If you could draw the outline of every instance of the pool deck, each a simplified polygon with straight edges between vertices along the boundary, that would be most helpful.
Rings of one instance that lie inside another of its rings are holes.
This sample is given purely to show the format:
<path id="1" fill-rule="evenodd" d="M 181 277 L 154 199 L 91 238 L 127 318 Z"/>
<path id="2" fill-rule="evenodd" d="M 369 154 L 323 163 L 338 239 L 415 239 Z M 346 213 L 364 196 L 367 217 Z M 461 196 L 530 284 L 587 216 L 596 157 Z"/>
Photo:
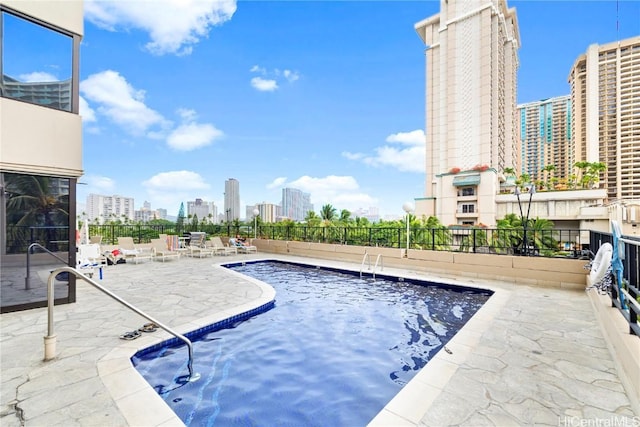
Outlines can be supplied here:
<path id="1" fill-rule="evenodd" d="M 492 289 L 495 293 L 467 324 L 371 422 L 370 426 L 517 425 L 548 425 L 553 426 L 608 425 L 632 426 L 640 424 L 637 403 L 628 399 L 586 292 L 549 288 L 538 288 L 495 281 L 450 278 L 385 267 L 385 274 Z M 158 330 L 131 341 L 118 339 L 122 333 L 136 329 L 148 321 L 79 280 L 77 287 L 77 303 L 54 307 L 54 322 L 57 339 L 57 358 L 45 363 L 43 339 L 47 332 L 47 308 L 2 314 L 0 320 L 1 386 L 0 425 L 5 426 L 126 426 L 170 426 L 183 424 L 131 365 L 129 359 L 136 351 L 171 337 L 168 333 Z M 274 290 L 260 282 L 219 267 L 219 263 L 255 259 L 280 259 L 360 271 L 360 265 L 305 258 L 265 254 L 208 258 L 186 258 L 164 262 L 147 262 L 106 267 L 101 284 L 159 321 L 183 333 L 248 310 L 274 299 Z"/>

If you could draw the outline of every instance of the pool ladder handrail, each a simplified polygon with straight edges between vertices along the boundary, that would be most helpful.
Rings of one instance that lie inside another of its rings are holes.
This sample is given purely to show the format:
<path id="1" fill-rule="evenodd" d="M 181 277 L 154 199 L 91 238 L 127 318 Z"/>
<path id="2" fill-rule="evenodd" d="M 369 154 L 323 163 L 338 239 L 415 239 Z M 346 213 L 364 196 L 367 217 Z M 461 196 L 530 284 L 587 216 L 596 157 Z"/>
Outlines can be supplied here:
<path id="1" fill-rule="evenodd" d="M 56 276 L 64 271 L 73 274 L 125 306 L 139 315 L 145 318 L 167 332 L 183 342 L 187 345 L 189 358 L 188 363 L 189 377 L 189 381 L 196 381 L 201 376 L 193 371 L 193 346 L 190 340 L 124 300 L 95 281 L 82 273 L 71 267 L 66 266 L 55 269 L 51 272 L 48 279 L 47 288 L 48 312 L 48 335 L 44 337 L 45 347 L 45 361 L 55 358 L 55 350 L 56 336 L 54 333 L 53 310 L 54 304 L 54 281 Z"/>
<path id="2" fill-rule="evenodd" d="M 45 247 L 38 243 L 31 243 L 27 249 L 26 262 L 25 290 L 30 290 L 30 257 L 33 252 L 33 248 L 38 248 L 62 262 L 64 264 L 68 264 L 68 261 L 58 256 L 54 253 Z"/>
<path id="3" fill-rule="evenodd" d="M 370 254 L 367 253 L 369 252 L 365 252 L 361 265 L 360 272 L 360 276 L 362 279 L 362 275 L 364 267 L 365 261 L 368 261 L 368 270 L 371 270 L 371 261 Z M 383 259 L 382 254 L 378 254 L 376 258 L 376 261 L 374 265 L 373 271 L 372 274 L 374 279 L 375 277 L 375 272 L 379 263 L 380 263 L 381 267 L 381 272 L 384 268 L 383 263 Z"/>

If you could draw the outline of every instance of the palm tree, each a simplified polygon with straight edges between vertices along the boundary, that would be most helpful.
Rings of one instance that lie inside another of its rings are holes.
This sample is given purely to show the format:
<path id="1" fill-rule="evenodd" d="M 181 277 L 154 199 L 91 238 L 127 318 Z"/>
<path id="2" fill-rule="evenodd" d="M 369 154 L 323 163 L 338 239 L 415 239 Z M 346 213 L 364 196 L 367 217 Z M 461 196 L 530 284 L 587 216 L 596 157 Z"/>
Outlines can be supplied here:
<path id="1" fill-rule="evenodd" d="M 330 222 L 335 218 L 336 214 L 336 208 L 335 208 L 330 204 L 326 204 L 322 206 L 320 214 L 322 219 L 326 222 Z"/>
<path id="2" fill-rule="evenodd" d="M 350 222 L 351 213 L 349 210 L 343 209 L 342 211 L 341 209 L 339 221 L 342 223 L 346 224 L 349 222 Z"/>
<path id="3" fill-rule="evenodd" d="M 24 230 L 28 227 L 45 227 L 45 237 L 48 242 L 58 240 L 54 226 L 69 226 L 69 197 L 68 193 L 55 194 L 52 190 L 55 178 L 41 176 L 14 174 L 6 173 L 5 178 L 5 191 L 10 194 L 7 203 L 7 225 L 14 225 Z M 14 251 L 17 247 L 18 241 L 17 237 L 18 229 L 14 229 L 14 235 L 8 237 L 8 242 L 12 241 L 16 244 L 11 246 Z"/>
<path id="4" fill-rule="evenodd" d="M 556 169 L 555 165 L 548 165 L 542 168 L 542 170 L 547 173 L 545 173 L 546 177 L 545 176 L 546 188 L 551 190 L 552 186 L 551 179 L 553 178 L 553 174 L 552 174 Z"/>
<path id="5" fill-rule="evenodd" d="M 585 180 L 585 176 L 587 168 L 588 168 L 590 163 L 586 161 L 582 161 L 574 163 L 574 167 L 579 169 L 580 170 L 580 174 L 578 180 L 581 183 L 583 188 L 584 188 L 586 184 Z"/>
<path id="6" fill-rule="evenodd" d="M 308 226 L 312 227 L 316 227 L 320 225 L 321 219 L 316 213 L 315 211 L 308 211 L 306 215 L 305 220 Z"/>

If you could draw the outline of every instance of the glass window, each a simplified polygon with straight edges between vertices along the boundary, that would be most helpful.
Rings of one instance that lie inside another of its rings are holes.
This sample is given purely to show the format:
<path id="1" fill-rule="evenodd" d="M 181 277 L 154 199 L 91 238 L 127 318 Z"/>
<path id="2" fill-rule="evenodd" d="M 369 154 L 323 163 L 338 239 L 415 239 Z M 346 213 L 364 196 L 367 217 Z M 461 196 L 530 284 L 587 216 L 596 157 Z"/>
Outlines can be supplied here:
<path id="1" fill-rule="evenodd" d="M 73 37 L 51 29 L 2 10 L 1 18 L 2 40 L 0 66 L 2 73 L 2 78 L 0 82 L 0 94 L 4 97 L 15 99 L 65 111 L 72 111 Z"/>
<path id="2" fill-rule="evenodd" d="M 0 173 L 0 200 L 2 204 L 0 223 L 4 229 L 0 231 L 2 244 L 0 262 L 0 297 L 2 312 L 47 305 L 47 281 L 50 272 L 56 268 L 71 264 L 73 256 L 69 251 L 71 241 L 70 220 L 71 198 L 74 180 L 68 178 L 10 173 Z M 66 274 L 56 277 L 55 301 L 69 300 L 75 293 L 75 281 L 70 281 Z M 31 246 L 31 252 L 26 255 Z"/>

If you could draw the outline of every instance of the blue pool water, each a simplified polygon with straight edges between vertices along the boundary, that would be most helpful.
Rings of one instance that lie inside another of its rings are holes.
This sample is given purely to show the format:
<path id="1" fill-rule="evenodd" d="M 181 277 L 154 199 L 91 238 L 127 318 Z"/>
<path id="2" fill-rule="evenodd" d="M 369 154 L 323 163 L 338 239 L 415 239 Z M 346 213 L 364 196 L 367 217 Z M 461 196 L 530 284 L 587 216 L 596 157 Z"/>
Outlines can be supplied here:
<path id="1" fill-rule="evenodd" d="M 454 287 L 388 277 L 360 278 L 358 274 L 276 261 L 230 265 L 226 267 L 270 284 L 276 291 L 276 302 L 249 313 L 246 320 L 240 316 L 212 327 L 196 336 L 189 336 L 194 342 L 194 371 L 202 376 L 197 382 L 185 382 L 186 364 L 186 349 L 166 345 L 140 351 L 133 358 L 134 365 L 186 425 L 213 426 L 365 426 L 386 404 L 469 319 L 491 295 L 491 291 Z"/>

